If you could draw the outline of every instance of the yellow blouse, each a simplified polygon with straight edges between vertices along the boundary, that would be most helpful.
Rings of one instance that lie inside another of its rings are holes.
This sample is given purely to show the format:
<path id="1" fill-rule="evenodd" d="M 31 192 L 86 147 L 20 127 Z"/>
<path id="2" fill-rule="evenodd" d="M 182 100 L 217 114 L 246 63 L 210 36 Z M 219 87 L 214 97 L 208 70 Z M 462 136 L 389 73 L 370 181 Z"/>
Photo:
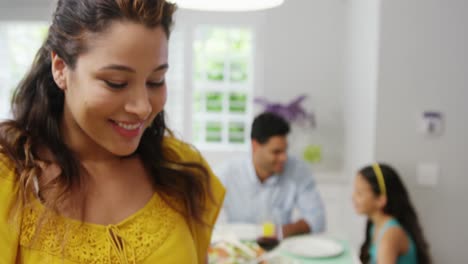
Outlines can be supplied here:
<path id="1" fill-rule="evenodd" d="M 5 264 L 22 263 L 26 264 L 47 263 L 53 264 L 57 263 L 66 264 L 76 263 L 99 264 L 117 263 L 121 264 L 186 263 L 205 263 L 212 229 L 204 225 L 195 223 L 191 228 L 184 217 L 174 210 L 156 193 L 152 197 L 144 207 L 118 224 L 107 226 L 89 223 L 84 223 L 58 215 L 54 214 L 41 224 L 38 235 L 35 231 L 38 226 L 38 217 L 46 208 L 38 201 L 34 203 L 31 209 L 23 210 L 21 218 L 20 232 L 10 221 L 10 208 L 16 196 L 17 185 L 15 172 L 12 163 L 4 157 L 0 155 L 0 263 Z M 168 137 L 165 142 L 181 160 L 186 161 L 203 162 L 209 170 L 212 189 L 215 199 L 214 203 L 208 200 L 207 209 L 203 215 L 203 220 L 212 227 L 216 219 L 224 198 L 225 189 L 206 164 L 198 153 L 185 144 Z M 65 243 L 61 238 L 65 237 Z"/>

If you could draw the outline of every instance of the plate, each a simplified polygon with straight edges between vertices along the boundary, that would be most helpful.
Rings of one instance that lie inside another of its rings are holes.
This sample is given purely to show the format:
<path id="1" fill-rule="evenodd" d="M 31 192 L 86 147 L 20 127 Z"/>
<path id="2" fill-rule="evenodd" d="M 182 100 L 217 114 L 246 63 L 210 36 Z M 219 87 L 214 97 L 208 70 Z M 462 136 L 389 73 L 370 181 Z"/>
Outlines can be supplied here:
<path id="1" fill-rule="evenodd" d="M 344 249 L 343 245 L 336 241 L 332 239 L 324 237 L 318 236 L 308 235 L 306 236 L 301 236 L 288 238 L 283 240 L 280 247 L 282 251 L 295 255 L 302 257 L 311 258 L 319 258 L 332 257 L 337 256 L 343 253 Z"/>
<path id="2" fill-rule="evenodd" d="M 239 240 L 248 241 L 255 241 L 258 236 L 260 231 L 260 227 L 258 225 L 246 223 L 231 223 L 227 224 L 217 224 L 214 229 L 213 234 L 212 240 L 222 240 L 222 238 L 234 238 Z"/>

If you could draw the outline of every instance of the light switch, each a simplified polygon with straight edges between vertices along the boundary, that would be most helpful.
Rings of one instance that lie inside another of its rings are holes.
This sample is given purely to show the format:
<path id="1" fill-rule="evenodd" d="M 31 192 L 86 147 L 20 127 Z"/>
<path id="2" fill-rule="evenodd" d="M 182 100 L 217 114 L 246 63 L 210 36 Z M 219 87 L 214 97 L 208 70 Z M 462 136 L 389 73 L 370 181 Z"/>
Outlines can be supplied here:
<path id="1" fill-rule="evenodd" d="M 440 172 L 440 167 L 438 163 L 432 162 L 422 162 L 424 163 L 419 163 L 417 169 L 417 180 L 418 184 L 425 186 L 433 186 L 437 185 Z"/>

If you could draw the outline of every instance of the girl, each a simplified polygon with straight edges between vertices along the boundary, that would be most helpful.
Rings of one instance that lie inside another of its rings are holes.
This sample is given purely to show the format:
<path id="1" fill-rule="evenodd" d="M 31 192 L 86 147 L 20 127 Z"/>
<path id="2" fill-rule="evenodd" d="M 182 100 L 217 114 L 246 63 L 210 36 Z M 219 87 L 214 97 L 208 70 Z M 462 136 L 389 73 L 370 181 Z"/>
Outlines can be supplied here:
<path id="1" fill-rule="evenodd" d="M 388 165 L 375 163 L 371 166 L 365 167 L 359 171 L 355 180 L 353 199 L 356 211 L 360 214 L 367 215 L 366 239 L 361 247 L 360 258 L 362 263 L 383 264 L 414 264 L 418 263 L 427 264 L 431 263 L 428 251 L 428 247 L 421 228 L 415 211 L 410 201 L 408 193 L 396 171 Z"/>

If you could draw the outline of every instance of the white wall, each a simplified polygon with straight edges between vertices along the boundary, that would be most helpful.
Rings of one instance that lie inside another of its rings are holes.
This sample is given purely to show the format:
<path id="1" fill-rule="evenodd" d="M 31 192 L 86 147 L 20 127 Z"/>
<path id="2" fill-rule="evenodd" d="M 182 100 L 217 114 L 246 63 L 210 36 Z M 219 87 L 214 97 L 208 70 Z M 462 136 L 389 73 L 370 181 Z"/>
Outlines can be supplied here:
<path id="1" fill-rule="evenodd" d="M 343 164 L 344 132 L 344 94 L 344 52 L 346 33 L 346 18 L 347 2 L 342 0 L 288 0 L 279 8 L 272 9 L 266 13 L 266 21 L 264 37 L 264 78 L 264 86 L 257 90 L 259 96 L 266 96 L 270 99 L 279 102 L 286 103 L 304 93 L 309 96 L 303 104 L 304 108 L 316 114 L 318 130 L 308 130 L 299 131 L 304 134 L 299 143 L 303 146 L 310 143 L 322 145 L 323 157 L 322 164 L 313 165 L 314 170 L 318 172 L 323 181 L 341 179 L 341 172 Z M 291 150 L 294 151 L 295 145 L 291 141 Z"/>
<path id="2" fill-rule="evenodd" d="M 468 1 L 460 0 L 388 0 L 383 2 L 382 8 L 378 88 L 376 134 L 376 157 L 395 165 L 409 188 L 430 244 L 435 263 L 467 263 L 464 247 L 468 241 L 468 232 L 466 228 L 466 220 L 468 216 L 466 212 L 468 178 L 465 174 L 468 170 L 468 141 L 464 139 L 468 133 L 468 124 L 466 116 L 468 109 L 467 99 L 468 95 L 468 31 L 464 28 L 468 23 Z M 427 138 L 417 132 L 417 116 L 424 110 L 438 110 L 443 113 L 445 120 L 445 132 L 441 137 Z M 416 168 L 418 163 L 428 161 L 440 164 L 441 172 L 437 185 L 432 187 L 419 186 L 416 181 Z"/>
<path id="3" fill-rule="evenodd" d="M 55 1 L 47 0 L 17 0 L 13 1 L 7 0 L 0 0 L 0 20 L 12 20 L 17 21 L 32 20 L 36 20 L 36 19 L 49 21 L 53 10 Z"/>
<path id="4" fill-rule="evenodd" d="M 375 160 L 375 134 L 377 75 L 378 58 L 379 36 L 380 0 L 351 0 L 348 7 L 346 59 L 345 86 L 344 93 L 345 97 L 346 143 L 346 161 L 344 173 L 349 184 L 343 186 L 342 213 L 345 217 L 341 226 L 346 226 L 345 232 L 349 237 L 353 245 L 357 248 L 362 242 L 364 238 L 365 218 L 356 216 L 351 203 L 352 183 L 358 168 Z"/>

